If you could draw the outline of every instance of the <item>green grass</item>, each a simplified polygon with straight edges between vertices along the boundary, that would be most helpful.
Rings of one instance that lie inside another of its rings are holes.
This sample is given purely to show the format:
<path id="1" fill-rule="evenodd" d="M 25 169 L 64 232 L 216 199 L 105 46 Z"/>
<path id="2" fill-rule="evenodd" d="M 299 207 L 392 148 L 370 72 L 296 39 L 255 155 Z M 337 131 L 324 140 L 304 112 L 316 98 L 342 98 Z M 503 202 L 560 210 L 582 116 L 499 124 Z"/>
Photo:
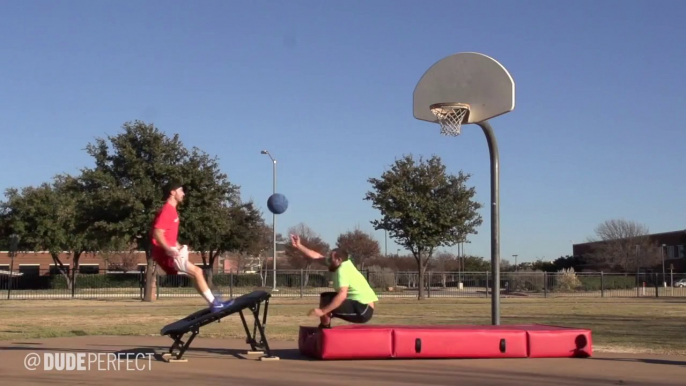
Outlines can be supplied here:
<path id="1" fill-rule="evenodd" d="M 501 303 L 501 325 L 536 323 L 588 328 L 593 331 L 594 346 L 599 350 L 648 351 L 658 353 L 686 353 L 686 299 L 672 298 L 649 299 L 559 298 L 540 299 L 502 298 Z M 162 327 L 205 306 L 204 301 L 199 297 L 188 299 L 164 299 L 149 303 L 133 300 L 0 300 L 0 340 L 8 340 L 87 335 L 158 335 Z M 414 299 L 381 299 L 371 324 L 490 324 L 490 299 L 450 298 L 435 298 L 422 301 Z M 270 340 L 293 340 L 297 338 L 299 325 L 316 325 L 318 321 L 306 316 L 318 298 L 292 299 L 271 298 L 267 323 Z M 245 338 L 239 315 L 233 315 L 202 329 L 201 336 Z"/>

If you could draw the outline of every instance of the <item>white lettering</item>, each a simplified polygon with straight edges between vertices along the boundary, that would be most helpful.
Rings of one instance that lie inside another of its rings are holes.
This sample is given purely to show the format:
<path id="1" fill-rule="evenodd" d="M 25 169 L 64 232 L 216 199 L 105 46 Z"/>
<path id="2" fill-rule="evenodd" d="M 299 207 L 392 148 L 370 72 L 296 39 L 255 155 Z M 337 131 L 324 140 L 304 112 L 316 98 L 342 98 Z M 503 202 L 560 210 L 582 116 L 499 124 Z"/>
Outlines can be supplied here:
<path id="1" fill-rule="evenodd" d="M 54 360 L 55 362 L 54 355 L 53 355 L 49 353 L 45 353 L 44 358 L 44 370 L 49 371 L 54 369 Z"/>
<path id="2" fill-rule="evenodd" d="M 109 363 L 111 363 L 119 370 L 118 366 L 115 366 L 116 356 L 116 354 L 110 354 L 112 355 L 108 356 L 108 371 L 109 369 Z M 111 361 L 110 359 L 111 356 Z"/>

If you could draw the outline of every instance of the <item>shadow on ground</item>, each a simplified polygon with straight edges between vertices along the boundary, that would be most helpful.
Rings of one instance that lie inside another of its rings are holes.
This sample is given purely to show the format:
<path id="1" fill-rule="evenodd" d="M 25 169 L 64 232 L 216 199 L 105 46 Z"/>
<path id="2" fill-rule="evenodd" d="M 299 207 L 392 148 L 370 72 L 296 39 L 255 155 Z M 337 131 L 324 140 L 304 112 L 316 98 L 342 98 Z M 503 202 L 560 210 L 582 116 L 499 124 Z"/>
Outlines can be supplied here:
<path id="1" fill-rule="evenodd" d="M 686 367 L 686 361 L 677 361 L 658 359 L 652 359 L 630 358 L 590 358 L 590 360 L 603 361 L 607 361 L 630 362 L 636 362 L 650 364 L 673 365 L 678 366 L 682 366 Z"/>

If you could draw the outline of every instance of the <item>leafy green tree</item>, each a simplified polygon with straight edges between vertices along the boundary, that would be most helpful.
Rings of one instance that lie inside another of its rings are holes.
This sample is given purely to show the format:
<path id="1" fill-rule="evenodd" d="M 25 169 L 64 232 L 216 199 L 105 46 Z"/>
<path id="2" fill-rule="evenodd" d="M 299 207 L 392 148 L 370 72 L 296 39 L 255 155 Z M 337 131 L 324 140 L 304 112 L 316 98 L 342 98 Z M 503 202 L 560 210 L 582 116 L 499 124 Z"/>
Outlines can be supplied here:
<path id="1" fill-rule="evenodd" d="M 151 228 L 154 218 L 166 198 L 162 194 L 163 185 L 171 179 L 180 179 L 186 186 L 188 201 L 181 204 L 178 209 L 181 220 L 179 242 L 206 253 L 207 260 L 212 261 L 218 255 L 230 222 L 228 209 L 232 203 L 237 203 L 239 188 L 228 182 L 225 175 L 220 173 L 217 161 L 196 148 L 189 151 L 180 140 L 178 134 L 170 137 L 150 124 L 137 121 L 124 123 L 122 132 L 116 135 L 97 139 L 85 149 L 94 158 L 95 166 L 82 171 L 81 180 L 85 190 L 91 198 L 88 209 L 92 217 L 93 232 L 101 245 L 110 243 L 113 238 L 125 242 L 135 242 L 139 250 L 145 251 L 147 259 L 145 301 L 151 301 L 154 276 L 151 254 Z"/>
<path id="2" fill-rule="evenodd" d="M 29 250 L 44 250 L 49 252 L 56 267 L 67 281 L 69 290 L 71 289 L 78 273 L 80 257 L 86 252 L 95 250 L 96 245 L 90 238 L 89 218 L 84 210 L 89 198 L 84 193 L 76 179 L 68 175 L 58 175 L 49 183 L 44 183 L 35 187 L 31 186 L 20 189 L 11 188 L 6 191 L 7 201 L 3 202 L 1 212 L 6 233 L 17 233 L 21 238 L 20 249 Z M 61 257 L 63 251 L 68 251 L 68 258 L 72 258 L 72 269 L 68 270 Z"/>
<path id="3" fill-rule="evenodd" d="M 232 253 L 244 262 L 259 262 L 261 274 L 266 252 L 272 250 L 271 228 L 266 225 L 259 210 L 255 206 L 253 202 L 249 202 L 229 208 L 230 224 L 227 229 L 227 233 L 222 245 L 223 250 Z M 264 283 L 265 278 L 262 274 L 262 280 Z"/>
<path id="4" fill-rule="evenodd" d="M 8 199 L 0 208 L 0 232 L 7 237 L 12 233 L 18 233 L 27 249 L 41 249 L 50 251 L 56 264 L 65 275 L 66 269 L 60 260 L 60 251 L 69 250 L 74 261 L 72 275 L 78 273 L 78 259 L 84 251 L 99 251 L 108 262 L 124 270 L 131 265 L 135 251 L 145 251 L 147 260 L 145 301 L 151 301 L 154 275 L 151 257 L 151 226 L 155 216 L 166 199 L 162 194 L 163 185 L 171 179 L 179 179 L 184 182 L 187 200 L 177 208 L 182 221 L 179 242 L 201 251 L 204 263 L 214 266 L 215 258 L 225 251 L 248 251 L 260 236 L 258 231 L 264 222 L 252 203 L 240 202 L 239 187 L 230 183 L 225 174 L 221 173 L 217 160 L 198 149 L 187 150 L 176 135 L 169 137 L 151 125 L 139 121 L 124 123 L 122 133 L 97 139 L 85 148 L 94 161 L 93 167 L 83 169 L 78 177 L 58 176 L 52 184 L 6 191 Z M 69 280 L 70 287 L 74 281 L 72 276 Z"/>
<path id="5" fill-rule="evenodd" d="M 466 187 L 466 182 L 470 176 L 460 172 L 457 176 L 446 174 L 446 168 L 439 157 L 435 156 L 425 161 L 421 157 L 417 163 L 410 155 L 397 160 L 388 171 L 384 172 L 380 178 L 369 178 L 372 188 L 366 195 L 364 199 L 372 202 L 373 207 L 381 212 L 382 218 L 371 222 L 377 230 L 383 229 L 400 245 L 411 251 L 416 260 L 419 274 L 419 300 L 424 298 L 424 286 L 425 270 L 435 248 L 454 245 L 460 242 L 465 242 L 468 234 L 476 234 L 476 228 L 483 222 L 478 212 L 482 205 L 474 201 L 475 189 Z"/>
<path id="6" fill-rule="evenodd" d="M 228 181 L 228 177 L 221 171 L 216 157 L 212 157 L 197 148 L 193 148 L 190 153 L 188 159 L 182 163 L 184 188 L 186 195 L 184 201 L 178 209 L 181 220 L 179 239 L 182 244 L 187 244 L 192 249 L 200 252 L 204 265 L 213 267 L 216 260 L 221 254 L 238 247 L 235 243 L 234 235 L 239 232 L 236 228 L 253 226 L 246 221 L 254 219 L 245 215 L 252 207 L 251 203 L 241 204 L 239 187 Z M 212 270 L 208 270 L 208 283 L 212 280 Z"/>
<path id="7" fill-rule="evenodd" d="M 491 270 L 491 263 L 490 259 L 487 260 L 482 257 L 478 256 L 464 256 L 464 272 L 487 272 Z"/>

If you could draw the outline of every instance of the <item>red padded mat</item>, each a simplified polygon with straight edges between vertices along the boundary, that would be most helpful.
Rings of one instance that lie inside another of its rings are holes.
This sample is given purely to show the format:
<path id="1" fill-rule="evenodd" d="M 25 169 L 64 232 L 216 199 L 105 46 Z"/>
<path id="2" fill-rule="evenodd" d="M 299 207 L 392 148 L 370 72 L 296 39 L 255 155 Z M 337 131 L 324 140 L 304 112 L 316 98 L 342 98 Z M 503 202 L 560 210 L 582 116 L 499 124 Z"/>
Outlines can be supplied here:
<path id="1" fill-rule="evenodd" d="M 583 329 L 541 325 L 502 325 L 498 326 L 448 325 L 423 326 L 419 325 L 358 325 L 350 324 L 322 330 L 315 327 L 300 327 L 299 348 L 302 354 L 310 357 L 322 359 L 373 359 L 396 358 L 463 358 L 588 357 L 592 355 L 591 330 Z"/>
<path id="2" fill-rule="evenodd" d="M 299 346 L 301 354 L 320 359 L 372 359 L 391 358 L 393 354 L 392 329 L 377 328 L 371 329 L 344 329 L 340 328 L 330 329 L 321 329 L 314 327 L 301 327 L 299 335 Z"/>
<path id="3" fill-rule="evenodd" d="M 394 357 L 400 358 L 527 358 L 527 340 L 526 331 L 502 329 L 482 329 L 475 326 L 473 329 L 444 329 L 430 328 L 394 329 Z"/>

